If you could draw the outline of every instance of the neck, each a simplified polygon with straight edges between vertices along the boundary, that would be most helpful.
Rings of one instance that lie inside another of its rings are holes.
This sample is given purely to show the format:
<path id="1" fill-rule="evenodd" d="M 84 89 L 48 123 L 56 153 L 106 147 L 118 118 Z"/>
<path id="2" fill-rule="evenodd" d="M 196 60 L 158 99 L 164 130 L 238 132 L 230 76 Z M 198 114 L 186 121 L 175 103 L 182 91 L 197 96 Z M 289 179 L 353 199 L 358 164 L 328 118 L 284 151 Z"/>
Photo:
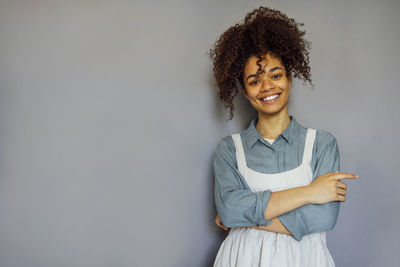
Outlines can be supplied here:
<path id="1" fill-rule="evenodd" d="M 263 114 L 259 112 L 258 115 L 258 121 L 256 127 L 257 130 L 263 137 L 271 139 L 275 139 L 280 134 L 287 128 L 291 121 L 287 109 L 285 109 L 280 112 L 276 114 Z"/>

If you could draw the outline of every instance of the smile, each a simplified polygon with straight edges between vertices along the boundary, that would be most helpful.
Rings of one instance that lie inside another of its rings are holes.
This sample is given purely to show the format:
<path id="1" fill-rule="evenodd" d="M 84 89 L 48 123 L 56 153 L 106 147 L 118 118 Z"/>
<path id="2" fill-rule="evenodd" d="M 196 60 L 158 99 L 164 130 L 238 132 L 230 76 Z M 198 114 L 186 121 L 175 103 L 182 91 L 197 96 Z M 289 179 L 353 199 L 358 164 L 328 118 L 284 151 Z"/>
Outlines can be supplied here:
<path id="1" fill-rule="evenodd" d="M 276 94 L 269 96 L 265 98 L 261 99 L 263 103 L 269 104 L 274 103 L 279 99 L 280 95 L 281 94 Z"/>

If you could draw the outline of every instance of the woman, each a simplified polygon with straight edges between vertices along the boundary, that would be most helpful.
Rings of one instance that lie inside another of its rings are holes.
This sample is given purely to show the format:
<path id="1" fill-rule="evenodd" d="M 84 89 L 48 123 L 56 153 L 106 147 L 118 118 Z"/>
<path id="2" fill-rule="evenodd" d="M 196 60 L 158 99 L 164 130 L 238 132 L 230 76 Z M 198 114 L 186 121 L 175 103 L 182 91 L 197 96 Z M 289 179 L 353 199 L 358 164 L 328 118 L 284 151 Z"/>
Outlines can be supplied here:
<path id="1" fill-rule="evenodd" d="M 339 210 L 339 203 L 345 201 L 346 185 L 341 179 L 355 179 L 358 175 L 340 172 L 338 147 L 335 136 L 326 131 L 307 128 L 298 123 L 293 115 L 289 115 L 287 106 L 293 77 L 311 83 L 311 77 L 309 63 L 309 44 L 303 37 L 305 33 L 298 28 L 303 26 L 279 11 L 264 7 L 260 7 L 246 15 L 244 22 L 234 25 L 224 32 L 211 50 L 210 56 L 214 64 L 214 73 L 219 89 L 219 96 L 225 106 L 230 108 L 230 120 L 233 116 L 233 99 L 240 88 L 246 98 L 257 111 L 257 118 L 253 119 L 248 128 L 239 133 L 224 137 L 217 145 L 213 163 L 215 179 L 215 199 L 217 211 L 216 224 L 230 231 L 219 250 L 214 265 L 223 267 L 236 266 L 302 266 L 335 266 L 326 244 L 325 231 L 331 230 L 335 226 Z"/>

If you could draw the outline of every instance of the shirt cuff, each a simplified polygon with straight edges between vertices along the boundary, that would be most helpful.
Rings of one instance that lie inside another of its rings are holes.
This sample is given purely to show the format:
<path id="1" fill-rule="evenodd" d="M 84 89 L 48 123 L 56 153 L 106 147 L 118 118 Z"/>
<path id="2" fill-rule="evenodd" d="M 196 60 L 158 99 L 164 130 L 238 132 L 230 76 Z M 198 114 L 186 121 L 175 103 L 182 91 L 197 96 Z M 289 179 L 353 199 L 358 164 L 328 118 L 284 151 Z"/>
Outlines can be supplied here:
<path id="1" fill-rule="evenodd" d="M 288 212 L 279 216 L 278 217 L 283 225 L 285 226 L 296 240 L 299 241 L 301 240 L 303 236 L 309 233 L 303 213 L 299 211 L 295 210 Z"/>
<path id="2" fill-rule="evenodd" d="M 258 226 L 263 225 L 269 225 L 271 221 L 272 220 L 266 220 L 265 217 L 265 211 L 270 198 L 271 192 L 270 190 L 266 190 L 268 191 L 264 191 L 258 192 L 256 194 L 257 203 L 256 212 L 257 214 L 256 223 Z"/>

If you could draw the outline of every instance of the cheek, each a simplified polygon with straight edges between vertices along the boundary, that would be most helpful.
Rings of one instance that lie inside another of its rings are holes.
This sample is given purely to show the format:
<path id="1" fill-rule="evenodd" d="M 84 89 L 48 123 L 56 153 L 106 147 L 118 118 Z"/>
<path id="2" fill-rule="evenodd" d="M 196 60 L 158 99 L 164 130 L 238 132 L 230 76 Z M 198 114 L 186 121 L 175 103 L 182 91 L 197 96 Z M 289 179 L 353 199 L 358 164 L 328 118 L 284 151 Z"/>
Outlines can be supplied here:
<path id="1" fill-rule="evenodd" d="M 290 88 L 286 88 L 288 89 L 285 89 L 285 94 L 287 99 L 290 95 Z"/>
<path id="2" fill-rule="evenodd" d="M 242 90 L 243 94 L 247 99 L 252 98 L 254 98 L 257 94 L 256 90 L 255 90 L 252 88 L 247 88 L 244 90 Z"/>
<path id="3" fill-rule="evenodd" d="M 284 90 L 288 95 L 290 92 L 291 87 L 290 82 L 286 82 L 281 84 L 281 88 L 284 89 Z"/>

